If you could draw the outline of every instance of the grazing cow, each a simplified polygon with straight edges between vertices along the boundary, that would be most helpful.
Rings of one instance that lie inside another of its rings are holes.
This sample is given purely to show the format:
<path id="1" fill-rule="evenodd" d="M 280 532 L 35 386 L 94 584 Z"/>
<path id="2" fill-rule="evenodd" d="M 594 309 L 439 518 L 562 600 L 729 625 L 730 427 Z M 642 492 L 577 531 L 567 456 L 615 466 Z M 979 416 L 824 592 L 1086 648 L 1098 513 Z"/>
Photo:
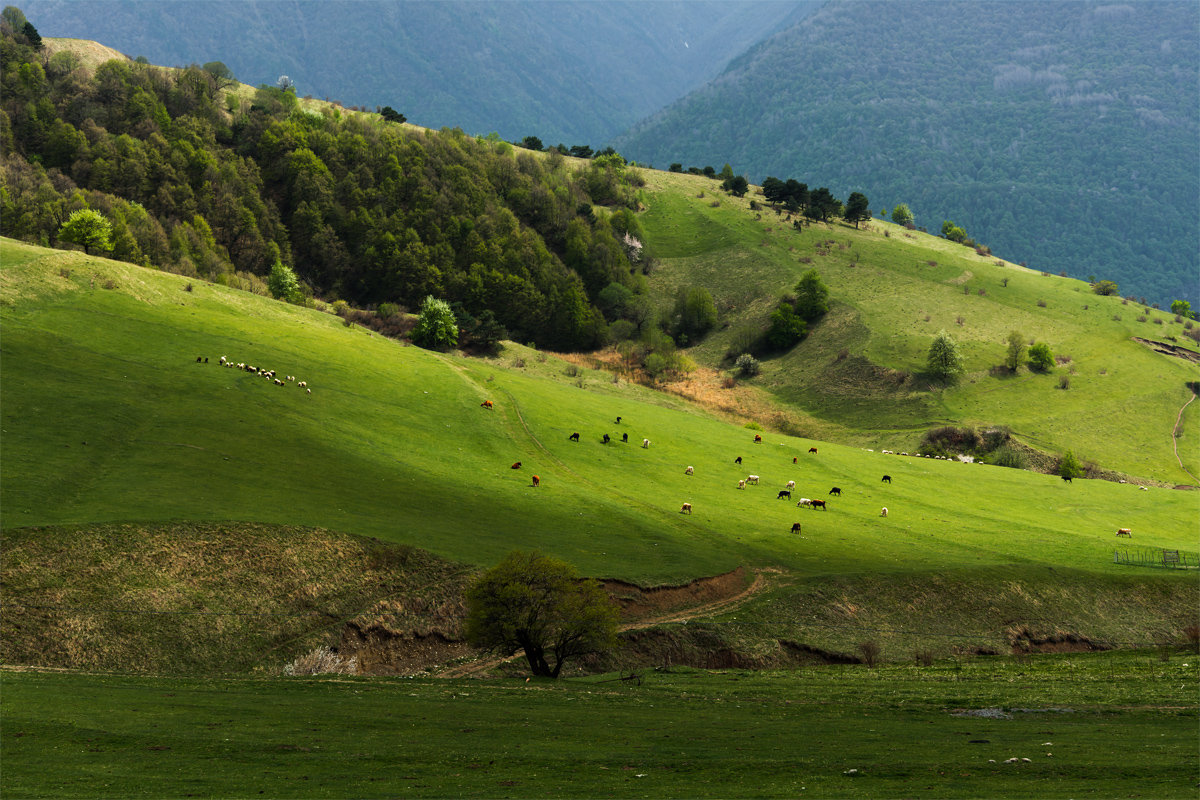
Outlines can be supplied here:
<path id="1" fill-rule="evenodd" d="M 735 458 L 735 462 L 734 463 L 739 465 L 742 464 L 742 458 L 743 457 L 739 456 Z"/>
<path id="2" fill-rule="evenodd" d="M 737 489 L 745 489 L 746 484 L 746 480 L 743 479 L 738 481 Z"/>
<path id="3" fill-rule="evenodd" d="M 622 417 L 621 416 L 617 416 L 616 419 L 616 424 L 621 424 Z"/>
<path id="4" fill-rule="evenodd" d="M 520 469 L 522 466 L 522 462 L 518 461 L 518 462 L 513 463 L 510 468 L 516 470 L 516 469 Z"/>
<path id="5" fill-rule="evenodd" d="M 762 436 L 757 434 L 756 434 L 754 438 L 754 442 L 757 443 L 762 443 Z"/>
<path id="6" fill-rule="evenodd" d="M 610 435 L 606 433 L 604 433 L 602 439 L 602 443 L 606 444 L 610 443 Z"/>
<path id="7" fill-rule="evenodd" d="M 196 363 L 202 363 L 202 357 L 198 356 L 196 359 Z"/>
<path id="8" fill-rule="evenodd" d="M 882 482 L 885 482 L 891 484 L 892 480 L 891 476 L 885 474 L 882 478 Z"/>
<path id="9" fill-rule="evenodd" d="M 799 534 L 801 531 L 801 523 L 795 522 L 791 527 L 790 532 Z"/>
<path id="10" fill-rule="evenodd" d="M 827 510 L 826 500 L 814 499 L 810 503 L 810 508 L 815 509 L 819 508 L 822 510 Z"/>
<path id="11" fill-rule="evenodd" d="M 692 512 L 692 505 L 689 503 L 683 503 L 680 510 L 680 513 L 686 513 L 690 515 Z"/>
<path id="12" fill-rule="evenodd" d="M 835 486 L 830 489 L 829 495 L 840 496 L 841 492 L 840 488 Z"/>
<path id="13" fill-rule="evenodd" d="M 812 503 L 812 499 L 801 497 L 796 506 L 807 506 Z"/>
<path id="14" fill-rule="evenodd" d="M 791 493 L 788 489 L 778 491 L 777 499 L 789 499 L 790 501 Z"/>
<path id="15" fill-rule="evenodd" d="M 685 470 L 685 474 L 688 475 L 693 475 L 694 471 L 694 470 L 693 466 L 689 465 Z"/>
<path id="16" fill-rule="evenodd" d="M 1063 477 L 1062 475 L 1062 480 L 1067 483 L 1072 483 L 1072 478 L 1069 476 L 1064 475 Z"/>
<path id="17" fill-rule="evenodd" d="M 536 488 L 536 487 L 540 486 L 540 477 L 537 475 L 532 475 L 532 486 Z"/>
<path id="18" fill-rule="evenodd" d="M 1116 536 L 1125 536 L 1131 538 L 1132 534 L 1131 529 L 1125 528 L 1117 529 Z"/>
<path id="19" fill-rule="evenodd" d="M 569 440 L 577 442 L 579 441 L 580 435 L 577 431 L 568 436 Z"/>
<path id="20" fill-rule="evenodd" d="M 881 510 L 881 517 L 887 517 L 888 515 L 888 509 L 884 506 Z"/>
<path id="21" fill-rule="evenodd" d="M 493 401 L 489 400 L 485 400 L 481 403 L 481 407 L 490 410 L 494 410 Z"/>
<path id="22" fill-rule="evenodd" d="M 795 481 L 793 480 L 789 480 L 785 486 L 786 490 L 793 490 L 795 487 Z"/>
<path id="23" fill-rule="evenodd" d="M 753 484 L 757 485 L 759 482 L 759 475 L 748 475 L 746 480 L 747 484 Z"/>
<path id="24" fill-rule="evenodd" d="M 818 453 L 818 449 L 815 447 L 811 447 L 808 451 L 808 453 L 813 454 L 814 454 Z"/>
<path id="25" fill-rule="evenodd" d="M 622 436 L 622 442 L 624 443 L 628 443 L 628 433 L 623 433 Z"/>
<path id="26" fill-rule="evenodd" d="M 644 438 L 642 443 L 642 447 L 647 449 L 650 445 L 650 441 L 648 438 Z"/>
<path id="27" fill-rule="evenodd" d="M 793 464 L 798 464 L 798 459 L 797 457 L 793 457 Z"/>

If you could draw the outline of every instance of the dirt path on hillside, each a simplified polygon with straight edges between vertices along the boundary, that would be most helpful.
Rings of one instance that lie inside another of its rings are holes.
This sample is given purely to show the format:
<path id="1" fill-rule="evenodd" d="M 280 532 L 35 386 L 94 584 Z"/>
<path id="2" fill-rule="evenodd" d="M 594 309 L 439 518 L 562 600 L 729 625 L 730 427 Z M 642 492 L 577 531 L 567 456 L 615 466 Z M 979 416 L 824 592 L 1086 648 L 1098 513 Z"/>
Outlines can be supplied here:
<path id="1" fill-rule="evenodd" d="M 1178 439 L 1177 434 L 1181 425 L 1184 412 L 1188 406 L 1196 399 L 1196 395 L 1192 394 L 1188 401 L 1182 406 L 1178 413 L 1176 421 L 1172 431 L 1172 443 L 1176 459 L 1182 471 L 1192 477 L 1193 481 L 1200 483 L 1194 475 L 1184 467 L 1183 463 L 1178 453 Z"/>
<path id="2" fill-rule="evenodd" d="M 776 568 L 763 568 L 754 571 L 754 576 L 749 585 L 731 594 L 726 594 L 696 605 L 621 623 L 618 628 L 620 633 L 648 628 L 663 624 L 686 622 L 709 617 L 735 610 L 775 585 L 783 575 L 783 571 Z M 508 656 L 483 658 L 456 665 L 436 674 L 436 677 L 453 678 L 480 676 L 508 661 L 523 657 L 523 653 L 517 652 Z M 742 572 L 740 568 L 733 573 L 695 581 L 690 587 L 701 587 L 726 578 L 730 575 Z"/>

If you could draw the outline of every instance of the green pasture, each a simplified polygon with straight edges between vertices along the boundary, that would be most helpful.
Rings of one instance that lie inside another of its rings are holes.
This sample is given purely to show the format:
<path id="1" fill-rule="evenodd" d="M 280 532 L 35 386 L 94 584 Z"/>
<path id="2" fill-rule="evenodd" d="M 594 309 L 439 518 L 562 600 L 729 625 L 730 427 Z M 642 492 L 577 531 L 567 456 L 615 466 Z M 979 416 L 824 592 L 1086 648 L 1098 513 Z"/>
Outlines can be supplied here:
<path id="1" fill-rule="evenodd" d="M 817 667 L 787 672 L 701 671 L 641 672 L 641 681 L 622 681 L 612 674 L 547 683 L 522 680 L 338 679 L 202 679 L 5 671 L 3 675 L 5 724 L 0 735 L 4 795 L 10 798 L 209 797 L 830 797 L 1183 798 L 1196 796 L 1196 655 L 1166 650 L 1003 659 L 948 659 L 929 666 Z"/>
<path id="2" fill-rule="evenodd" d="M 755 445 L 752 431 L 724 423 L 682 403 L 591 371 L 576 379 L 524 349 L 526 368 L 505 357 L 487 362 L 431 353 L 342 325 L 336 317 L 196 281 L 113 262 L 77 257 L 65 278 L 61 255 L 5 244 L 3 279 L 3 501 L 5 528 L 128 521 L 229 520 L 313 526 L 413 544 L 454 560 L 487 565 L 511 549 L 537 547 L 575 563 L 586 573 L 653 583 L 672 582 L 746 566 L 781 566 L 803 576 L 1055 563 L 1104 574 L 1127 574 L 1110 563 L 1116 527 L 1132 527 L 1139 545 L 1193 549 L 1198 494 L 1093 481 L 1064 484 L 1055 477 L 994 467 L 906 457 L 768 433 Z M 221 355 L 306 380 L 313 393 L 216 365 Z M 829 500 L 827 512 L 796 507 L 800 496 Z M 790 500 L 775 497 L 789 479 L 797 484 Z M 757 473 L 761 484 L 737 490 L 737 481 Z"/>
<path id="3" fill-rule="evenodd" d="M 1196 363 L 1159 354 L 1133 340 L 1133 336 L 1197 349 L 1170 313 L 1094 294 L 1084 282 L 1031 271 L 940 238 L 875 219 L 858 230 L 843 223 L 806 225 L 801 233 L 769 209 L 749 210 L 752 195 L 739 199 L 723 194 L 715 181 L 689 175 L 649 172 L 643 219 L 649 250 L 658 260 L 650 285 L 665 309 L 680 286 L 701 285 L 712 293 L 722 314 L 721 327 L 689 351 L 701 363 L 721 367 L 730 340 L 742 325 L 764 323 L 778 298 L 791 290 L 805 270 L 816 269 L 830 289 L 831 311 L 794 350 L 765 360 L 759 384 L 815 417 L 857 433 L 856 440 L 898 450 L 911 450 L 927 428 L 944 424 L 1009 425 L 1023 441 L 1055 454 L 1071 449 L 1081 458 L 1111 469 L 1168 482 L 1193 484 L 1200 471 L 1200 409 L 1188 408 L 1179 449 L 1186 471 L 1179 468 L 1171 444 L 1177 413 L 1191 395 L 1185 384 L 1200 378 Z M 991 371 L 1002 362 L 1008 333 L 1015 329 L 1070 359 L 1045 375 L 1022 368 L 1015 377 Z M 929 389 L 921 376 L 930 341 L 943 328 L 958 340 L 968 371 L 954 387 Z M 898 372 L 911 373 L 909 381 L 897 381 Z"/>

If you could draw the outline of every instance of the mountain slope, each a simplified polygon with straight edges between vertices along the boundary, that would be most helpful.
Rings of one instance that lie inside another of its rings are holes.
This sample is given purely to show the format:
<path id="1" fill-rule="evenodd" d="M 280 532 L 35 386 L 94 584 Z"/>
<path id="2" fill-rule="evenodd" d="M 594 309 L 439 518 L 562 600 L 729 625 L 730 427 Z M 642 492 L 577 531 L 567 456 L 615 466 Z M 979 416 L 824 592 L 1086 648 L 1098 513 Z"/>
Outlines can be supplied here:
<path id="1" fill-rule="evenodd" d="M 877 210 L 907 202 L 920 225 L 937 232 L 948 218 L 1007 258 L 1043 270 L 1117 280 L 1123 291 L 1165 304 L 1178 297 L 1197 303 L 1200 193 L 1200 41 L 1200 9 L 1193 3 L 1146 3 L 1115 6 L 1092 3 L 1000 3 L 888 2 L 832 4 L 738 57 L 720 77 L 616 139 L 616 145 L 626 156 L 658 165 L 730 163 L 756 181 L 770 175 L 830 186 L 838 196 L 862 190 Z"/>
<path id="2" fill-rule="evenodd" d="M 351 3 L 207 1 L 139 2 L 135 0 L 93 0 L 87 3 L 33 0 L 21 7 L 43 35 L 98 39 L 129 54 L 170 66 L 223 61 L 243 83 L 272 85 L 282 73 L 295 80 L 299 92 L 372 108 L 389 104 L 426 128 L 460 127 L 472 134 L 496 131 L 510 141 L 536 134 L 548 144 L 599 144 L 713 76 L 736 54 L 815 7 L 817 3 L 762 1 L 732 4 L 716 2 L 386 2 L 363 0 Z"/>

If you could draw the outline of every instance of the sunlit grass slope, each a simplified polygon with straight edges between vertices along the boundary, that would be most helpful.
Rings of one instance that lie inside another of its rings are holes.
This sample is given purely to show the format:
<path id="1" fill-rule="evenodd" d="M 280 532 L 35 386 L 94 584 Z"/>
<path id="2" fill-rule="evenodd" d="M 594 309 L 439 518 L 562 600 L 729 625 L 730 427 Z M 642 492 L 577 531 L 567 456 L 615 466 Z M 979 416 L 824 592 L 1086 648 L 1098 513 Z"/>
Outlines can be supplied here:
<path id="1" fill-rule="evenodd" d="M 194 281 L 140 267 L 4 242 L 2 279 L 3 483 L 0 487 L 4 527 L 137 520 L 235 520 L 315 526 L 414 544 L 459 561 L 487 565 L 512 548 L 539 548 L 568 559 L 586 573 L 655 583 L 719 573 L 739 565 L 778 565 L 804 576 L 889 573 L 1051 563 L 1127 576 L 1110 563 L 1115 528 L 1133 527 L 1138 544 L 1193 549 L 1199 494 L 1094 481 L 1065 485 L 1055 477 L 999 468 L 901 457 L 825 443 L 770 434 L 754 445 L 753 432 L 721 422 L 680 402 L 592 371 L 570 379 L 524 348 L 512 348 L 531 366 L 521 369 L 509 355 L 487 363 L 405 347 L 321 313 Z M 306 380 L 313 393 L 217 365 L 221 355 Z M 829 499 L 828 512 L 795 507 L 800 496 Z M 775 498 L 787 480 L 798 482 L 791 500 Z M 762 484 L 738 491 L 737 480 L 758 474 Z M 803 523 L 803 536 L 788 534 L 793 521 Z"/>
<path id="2" fill-rule="evenodd" d="M 1189 485 L 1200 472 L 1200 410 L 1194 404 L 1186 413 L 1178 448 L 1187 472 L 1179 467 L 1171 445 L 1176 416 L 1191 395 L 1185 384 L 1200 378 L 1197 363 L 1157 353 L 1134 340 L 1134 336 L 1197 349 L 1171 313 L 1094 294 L 1086 283 L 1026 269 L 948 241 L 876 219 L 858 229 L 842 223 L 806 225 L 801 233 L 769 209 L 750 210 L 755 191 L 740 200 L 719 191 L 719 183 L 699 176 L 647 171 L 646 211 L 642 216 L 649 250 L 659 261 L 649 280 L 658 300 L 666 307 L 680 286 L 699 285 L 711 291 L 721 312 L 722 326 L 690 351 L 700 363 L 719 366 L 736 331 L 747 323 L 764 323 L 778 298 L 791 291 L 805 270 L 816 269 L 830 289 L 831 311 L 794 350 L 767 359 L 757 383 L 815 417 L 814 431 L 849 430 L 850 439 L 893 449 L 912 449 L 927 428 L 948 424 L 1009 425 L 1024 442 L 1054 454 L 1071 448 L 1078 457 L 1121 472 Z M 1071 359 L 1047 374 L 992 375 L 991 368 L 1002 364 L 1008 334 L 1013 329 Z M 943 328 L 958 340 L 968 371 L 955 386 L 929 391 L 919 378 L 932 337 Z M 920 220 L 934 229 L 941 221 Z"/>

